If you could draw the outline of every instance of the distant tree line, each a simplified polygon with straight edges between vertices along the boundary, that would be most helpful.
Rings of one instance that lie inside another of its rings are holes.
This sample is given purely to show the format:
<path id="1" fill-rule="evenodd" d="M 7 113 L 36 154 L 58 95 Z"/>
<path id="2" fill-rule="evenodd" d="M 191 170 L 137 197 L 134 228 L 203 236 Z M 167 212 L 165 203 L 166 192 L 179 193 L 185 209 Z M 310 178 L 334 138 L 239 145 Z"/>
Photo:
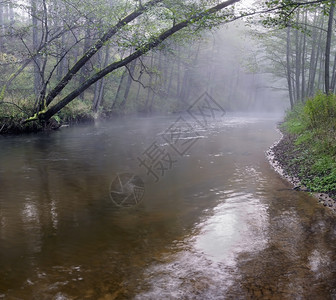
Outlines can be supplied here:
<path id="1" fill-rule="evenodd" d="M 297 102 L 303 102 L 307 99 L 314 96 L 318 91 L 322 91 L 327 94 L 336 92 L 336 58 L 335 17 L 334 13 L 335 7 L 335 1 L 329 1 L 310 7 L 300 7 L 293 12 L 274 26 L 274 24 L 265 24 L 271 26 L 272 30 L 268 31 L 260 31 L 255 34 L 262 45 L 261 50 L 267 56 L 259 55 L 261 65 L 266 65 L 262 62 L 266 57 L 266 61 L 271 62 L 265 69 L 271 72 L 280 78 L 286 78 L 287 85 L 290 104 L 292 108 Z"/>

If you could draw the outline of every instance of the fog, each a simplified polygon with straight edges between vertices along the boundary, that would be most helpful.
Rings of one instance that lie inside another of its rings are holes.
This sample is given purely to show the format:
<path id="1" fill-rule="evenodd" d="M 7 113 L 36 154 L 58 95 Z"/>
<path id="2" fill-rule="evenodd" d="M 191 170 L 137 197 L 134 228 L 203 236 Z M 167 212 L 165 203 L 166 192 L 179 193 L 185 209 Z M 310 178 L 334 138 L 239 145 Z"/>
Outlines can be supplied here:
<path id="1" fill-rule="evenodd" d="M 275 113 L 284 111 L 288 108 L 289 104 L 286 82 L 276 77 L 272 74 L 268 72 L 265 66 L 270 61 L 264 60 L 266 56 L 258 41 L 251 36 L 252 28 L 245 26 L 244 22 L 236 22 L 222 27 L 206 36 L 205 41 L 198 50 L 195 46 L 192 56 L 197 56 L 193 64 L 186 67 L 187 71 L 191 73 L 189 82 L 190 88 L 187 101 L 189 104 L 201 94 L 206 91 L 215 99 L 220 102 L 227 111 L 236 112 L 270 112 Z"/>
<path id="2" fill-rule="evenodd" d="M 112 106 L 117 112 L 134 111 L 148 115 L 167 113 L 180 113 L 186 110 L 203 94 L 207 93 L 228 112 L 271 113 L 283 114 L 289 106 L 287 85 L 284 75 L 276 77 L 277 72 L 270 70 L 269 66 L 272 62 L 268 59 L 262 42 L 255 37 L 253 33 L 261 28 L 255 25 L 247 26 L 244 21 L 236 21 L 192 38 L 165 43 L 162 49 L 148 54 L 141 59 L 141 64 L 137 62 L 127 69 L 133 73 L 131 80 L 120 80 L 118 91 Z"/>

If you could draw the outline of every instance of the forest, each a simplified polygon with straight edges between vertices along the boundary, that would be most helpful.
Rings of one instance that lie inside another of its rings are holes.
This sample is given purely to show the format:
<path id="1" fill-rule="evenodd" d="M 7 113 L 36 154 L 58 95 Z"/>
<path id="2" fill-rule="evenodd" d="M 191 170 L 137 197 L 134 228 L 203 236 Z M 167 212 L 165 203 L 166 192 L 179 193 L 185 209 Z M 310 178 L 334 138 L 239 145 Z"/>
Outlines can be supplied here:
<path id="1" fill-rule="evenodd" d="M 174 112 L 183 111 L 190 101 L 205 91 L 211 91 L 215 95 L 224 95 L 221 100 L 229 110 L 249 110 L 255 101 L 264 96 L 257 91 L 267 88 L 282 91 L 281 97 L 289 100 L 291 109 L 297 103 L 315 95 L 317 91 L 334 91 L 336 83 L 336 57 L 333 50 L 334 40 L 333 24 L 334 8 L 332 1 L 249 1 L 201 1 L 116 1 L 100 0 L 90 1 L 62 0 L 24 1 L 2 0 L 0 8 L 1 91 L 0 96 L 0 133 L 40 129 L 49 125 L 53 127 L 65 122 L 73 122 L 133 113 Z M 234 43 L 233 34 L 223 33 L 222 24 L 240 24 L 242 35 L 248 36 L 249 40 L 239 42 L 254 45 L 234 57 L 228 53 L 228 45 Z M 226 63 L 230 68 L 217 69 L 219 58 L 227 57 Z M 267 106 L 277 105 L 272 100 Z"/>
<path id="2" fill-rule="evenodd" d="M 112 300 L 189 299 L 202 300 L 225 299 L 336 299 L 336 0 L 0 0 L 0 299 L 50 299 L 61 300 L 84 299 Z"/>

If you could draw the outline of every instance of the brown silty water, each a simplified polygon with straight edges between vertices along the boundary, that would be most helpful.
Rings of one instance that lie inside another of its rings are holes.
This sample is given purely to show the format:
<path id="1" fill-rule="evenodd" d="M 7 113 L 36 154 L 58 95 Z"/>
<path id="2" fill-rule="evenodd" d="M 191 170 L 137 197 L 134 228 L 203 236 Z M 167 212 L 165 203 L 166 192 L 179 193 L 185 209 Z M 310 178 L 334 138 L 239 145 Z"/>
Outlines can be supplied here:
<path id="1" fill-rule="evenodd" d="M 165 134 L 175 121 L 176 117 L 125 120 L 64 129 L 56 133 L 0 138 L 0 299 L 336 299 L 336 219 L 334 214 L 318 204 L 316 200 L 306 193 L 291 190 L 291 186 L 271 169 L 264 153 L 279 136 L 275 129 L 278 119 L 266 116 L 257 117 L 229 115 L 203 128 L 190 119 L 191 128 L 173 137 L 181 153 L 176 153 Z M 121 195 L 133 192 L 131 184 L 121 191 L 112 183 L 120 174 L 138 175 L 144 185 L 144 196 L 138 194 L 139 205 L 127 207 L 116 205 L 111 198 L 111 188 Z M 152 169 L 153 173 L 141 163 L 149 152 L 152 157 L 161 155 L 161 163 Z"/>

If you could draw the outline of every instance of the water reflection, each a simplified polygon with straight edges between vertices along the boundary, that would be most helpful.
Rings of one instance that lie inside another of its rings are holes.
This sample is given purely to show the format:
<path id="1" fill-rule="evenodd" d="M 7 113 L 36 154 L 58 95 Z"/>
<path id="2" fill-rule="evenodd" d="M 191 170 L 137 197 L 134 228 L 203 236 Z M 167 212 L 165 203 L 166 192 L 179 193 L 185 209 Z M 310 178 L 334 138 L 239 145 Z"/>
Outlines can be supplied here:
<path id="1" fill-rule="evenodd" d="M 256 252 L 262 249 L 267 242 L 267 220 L 268 222 L 267 206 L 263 203 L 251 193 L 233 191 L 229 191 L 221 196 L 222 203 L 214 208 L 214 215 L 199 225 L 201 229 L 201 233 L 197 238 L 195 247 L 204 253 L 215 261 L 224 261 L 229 265 L 234 265 L 237 254 L 244 251 L 249 251 Z"/>
<path id="2" fill-rule="evenodd" d="M 263 153 L 278 137 L 274 120 L 228 116 L 204 130 L 195 125 L 202 138 L 157 183 L 139 167 L 137 157 L 173 123 L 174 119 L 164 118 L 125 120 L 97 125 L 71 128 L 51 134 L 44 134 L 0 139 L 0 299 L 239 299 L 258 298 L 287 299 L 300 298 L 328 299 L 336 295 L 335 262 L 336 218 L 305 194 L 291 191 L 289 186 L 271 170 Z M 146 192 L 144 201 L 136 207 L 125 209 L 115 207 L 108 196 L 111 182 L 119 172 L 138 173 L 145 182 Z"/>

